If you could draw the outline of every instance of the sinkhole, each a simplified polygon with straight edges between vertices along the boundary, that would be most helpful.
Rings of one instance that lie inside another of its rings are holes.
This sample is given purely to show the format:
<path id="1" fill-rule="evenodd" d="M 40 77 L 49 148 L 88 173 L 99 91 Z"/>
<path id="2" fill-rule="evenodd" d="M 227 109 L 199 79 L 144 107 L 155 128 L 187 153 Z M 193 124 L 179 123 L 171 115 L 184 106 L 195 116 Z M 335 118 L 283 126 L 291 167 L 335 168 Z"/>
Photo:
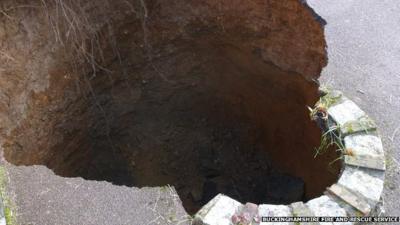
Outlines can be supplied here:
<path id="1" fill-rule="evenodd" d="M 338 157 L 334 149 L 314 159 L 315 149 L 320 143 L 321 131 L 311 120 L 306 106 L 312 106 L 319 99 L 318 86 L 315 81 L 326 60 L 322 26 L 311 10 L 298 1 L 266 1 L 262 3 L 234 1 L 233 6 L 224 5 L 220 16 L 211 3 L 205 9 L 190 2 L 177 1 L 168 5 L 162 2 L 149 6 L 146 16 L 129 16 L 132 12 L 121 12 L 124 16 L 113 21 L 113 44 L 109 44 L 109 28 L 99 28 L 98 50 L 92 53 L 102 60 L 80 60 L 73 54 L 65 54 L 65 47 L 54 50 L 58 43 L 51 38 L 52 33 L 45 28 L 55 24 L 43 22 L 41 41 L 54 44 L 36 46 L 37 58 L 29 61 L 28 65 L 40 65 L 44 61 L 46 69 L 35 67 L 10 68 L 10 74 L 18 74 L 25 70 L 30 72 L 19 76 L 10 84 L 28 82 L 34 83 L 34 87 L 20 85 L 14 89 L 8 88 L 8 95 L 20 105 L 8 106 L 10 129 L 2 132 L 4 156 L 11 163 L 18 165 L 45 165 L 58 175 L 68 177 L 81 177 L 91 180 L 108 181 L 114 184 L 138 187 L 171 185 L 176 189 L 185 208 L 190 213 L 194 213 L 216 195 L 222 193 L 242 202 L 285 204 L 317 197 L 329 186 L 337 181 L 339 164 L 328 165 Z M 39 12 L 37 20 L 49 18 Z M 60 21 L 60 31 L 64 27 Z"/>

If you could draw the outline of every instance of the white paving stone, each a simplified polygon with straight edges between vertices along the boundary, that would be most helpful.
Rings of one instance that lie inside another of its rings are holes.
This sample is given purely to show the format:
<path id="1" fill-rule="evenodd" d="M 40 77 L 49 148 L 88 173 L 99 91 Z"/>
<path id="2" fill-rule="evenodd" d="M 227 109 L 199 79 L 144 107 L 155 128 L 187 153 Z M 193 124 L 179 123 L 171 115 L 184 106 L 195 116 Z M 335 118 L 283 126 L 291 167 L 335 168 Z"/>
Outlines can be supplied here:
<path id="1" fill-rule="evenodd" d="M 383 156 L 373 157 L 372 157 L 368 155 L 348 156 L 346 155 L 344 159 L 345 164 L 350 165 L 357 166 L 374 169 L 385 170 L 384 156 L 383 158 Z"/>
<path id="2" fill-rule="evenodd" d="M 241 203 L 229 197 L 222 194 L 219 194 L 213 199 L 203 207 L 200 210 L 195 216 L 195 224 L 208 225 L 232 225 L 231 221 L 232 217 L 235 213 L 242 205 Z"/>
<path id="3" fill-rule="evenodd" d="M 324 194 L 334 201 L 341 207 L 346 211 L 348 216 L 363 216 L 362 212 L 361 212 L 354 207 L 352 206 L 336 195 L 332 193 L 328 193 L 330 192 L 328 191 Z"/>
<path id="4" fill-rule="evenodd" d="M 369 215 L 371 211 L 371 205 L 367 202 L 365 198 L 354 193 L 342 186 L 337 184 L 334 184 L 330 187 L 326 189 L 331 193 L 335 195 L 344 201 L 348 204 L 352 206 L 359 211 L 363 215 Z"/>
<path id="5" fill-rule="evenodd" d="M 371 134 L 352 134 L 354 135 L 349 135 L 344 138 L 345 145 L 346 147 L 351 149 L 355 154 L 356 155 L 367 155 L 379 157 L 377 156 L 383 156 L 384 153 L 382 144 L 381 140 L 378 136 Z"/>
<path id="6" fill-rule="evenodd" d="M 345 156 L 345 163 L 348 164 L 358 166 L 383 170 L 385 170 L 385 165 L 384 152 L 381 140 L 379 137 L 373 134 L 352 134 L 354 135 L 349 135 L 344 138 L 345 147 L 353 152 L 352 156 Z"/>
<path id="7" fill-rule="evenodd" d="M 265 217 L 287 217 L 292 216 L 291 210 L 288 206 L 284 205 L 277 205 L 261 204 L 263 205 L 259 205 L 258 211 L 259 209 L 259 214 L 260 218 Z M 291 223 L 285 222 L 276 222 L 272 224 L 281 225 L 288 225 Z M 265 222 L 261 222 L 260 225 L 269 225 L 273 223 Z"/>
<path id="8" fill-rule="evenodd" d="M 346 210 L 343 208 L 337 203 L 324 194 L 323 196 L 311 200 L 306 203 L 306 204 L 311 211 L 312 211 L 315 216 L 322 217 L 346 217 L 347 215 Z M 352 225 L 354 223 L 348 222 L 341 223 L 329 222 L 320 222 L 320 224 L 348 225 Z"/>
<path id="9" fill-rule="evenodd" d="M 328 108 L 328 112 L 331 117 L 341 126 L 345 125 L 347 122 L 356 121 L 367 114 L 363 111 L 353 102 L 349 100 L 346 100 L 346 101 Z"/>
<path id="10" fill-rule="evenodd" d="M 379 201 L 383 189 L 384 175 L 384 171 L 374 170 L 365 168 L 361 168 L 350 166 L 345 166 L 345 169 L 342 174 L 338 182 L 341 185 L 347 188 L 353 192 L 357 193 L 365 197 L 367 201 L 375 203 Z"/>

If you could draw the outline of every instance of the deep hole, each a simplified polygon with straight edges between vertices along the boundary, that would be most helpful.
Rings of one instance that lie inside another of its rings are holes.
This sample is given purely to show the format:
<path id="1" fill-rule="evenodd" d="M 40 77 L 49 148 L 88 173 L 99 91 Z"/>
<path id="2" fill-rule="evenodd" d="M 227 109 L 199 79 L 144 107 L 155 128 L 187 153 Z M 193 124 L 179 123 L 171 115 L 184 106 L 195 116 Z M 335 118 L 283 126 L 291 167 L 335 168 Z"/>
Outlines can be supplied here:
<path id="1" fill-rule="evenodd" d="M 339 164 L 327 165 L 338 157 L 334 150 L 314 159 L 314 148 L 320 144 L 321 133 L 318 127 L 310 120 L 306 106 L 314 104 L 318 98 L 318 89 L 315 83 L 307 80 L 297 73 L 282 70 L 270 62 L 262 61 L 259 48 L 245 48 L 227 36 L 202 36 L 204 31 L 195 31 L 201 38 L 180 38 L 166 44 L 152 45 L 151 58 L 148 51 L 139 44 L 144 38 L 134 32 L 125 32 L 141 28 L 140 25 L 128 23 L 118 28 L 116 35 L 121 57 L 113 57 L 112 49 L 104 49 L 108 71 L 86 72 L 78 76 L 70 70 L 55 70 L 50 73 L 50 87 L 45 91 L 32 94 L 27 118 L 9 135 L 5 149 L 5 157 L 9 162 L 19 165 L 43 164 L 52 169 L 58 175 L 69 177 L 81 177 L 92 180 L 105 180 L 115 184 L 140 187 L 170 185 L 175 187 L 187 211 L 193 213 L 219 193 L 223 193 L 242 202 L 282 204 L 305 200 L 321 195 L 325 188 L 336 181 L 339 170 Z"/>

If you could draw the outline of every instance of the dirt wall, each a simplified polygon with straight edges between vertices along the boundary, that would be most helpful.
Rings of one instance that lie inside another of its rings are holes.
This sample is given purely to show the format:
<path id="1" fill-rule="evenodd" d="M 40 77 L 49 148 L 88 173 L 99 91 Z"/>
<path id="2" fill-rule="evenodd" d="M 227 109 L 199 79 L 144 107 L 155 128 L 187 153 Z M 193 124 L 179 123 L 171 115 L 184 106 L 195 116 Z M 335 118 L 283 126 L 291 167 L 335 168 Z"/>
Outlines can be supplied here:
<path id="1" fill-rule="evenodd" d="M 306 105 L 312 105 L 318 98 L 318 86 L 315 81 L 327 62 L 323 29 L 324 22 L 303 1 L 253 0 L 156 1 L 85 1 L 81 0 L 49 1 L 11 1 L 5 0 L 0 3 L 1 10 L 0 21 L 0 134 L 7 160 L 18 165 L 44 164 L 63 176 L 82 176 L 87 178 L 111 180 L 117 183 L 134 185 L 139 174 L 132 173 L 132 156 L 140 143 L 131 143 L 132 138 L 148 130 L 152 136 L 157 137 L 157 130 L 150 129 L 156 122 L 174 120 L 164 114 L 152 114 L 150 110 L 167 110 L 179 119 L 179 110 L 194 112 L 187 121 L 201 120 L 202 114 L 214 121 L 220 121 L 226 127 L 238 127 L 243 122 L 252 125 L 252 132 L 241 131 L 239 139 L 268 153 L 275 167 L 303 179 L 306 184 L 307 197 L 315 196 L 336 179 L 335 174 L 327 172 L 326 163 L 336 158 L 335 154 L 329 155 L 322 160 L 306 163 L 313 160 L 313 147 L 319 145 L 320 133 L 317 127 L 309 121 Z M 181 93 L 182 97 L 173 100 L 171 105 L 165 104 L 173 93 Z M 156 174 L 151 174 L 154 169 L 146 176 L 164 179 Z M 146 149 L 157 149 L 160 147 L 146 144 Z M 159 185 L 147 180 L 142 184 Z M 136 124 L 148 120 L 145 127 Z M 160 105 L 160 108 L 149 107 L 153 104 Z M 168 176 L 163 182 L 172 182 Z M 209 107 L 222 108 L 215 111 Z"/>

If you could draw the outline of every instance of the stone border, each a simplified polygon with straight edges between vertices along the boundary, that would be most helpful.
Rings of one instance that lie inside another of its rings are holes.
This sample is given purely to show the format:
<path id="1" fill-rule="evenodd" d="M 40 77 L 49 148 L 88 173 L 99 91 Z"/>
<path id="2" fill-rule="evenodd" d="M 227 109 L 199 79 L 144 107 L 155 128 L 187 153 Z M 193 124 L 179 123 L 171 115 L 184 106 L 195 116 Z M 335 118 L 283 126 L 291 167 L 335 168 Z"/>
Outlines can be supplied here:
<path id="1" fill-rule="evenodd" d="M 341 174 L 337 183 L 330 186 L 324 194 L 305 203 L 301 202 L 292 203 L 291 205 L 276 205 L 262 204 L 257 207 L 253 207 L 254 204 L 250 203 L 243 204 L 229 197 L 222 194 L 218 195 L 199 210 L 194 217 L 194 225 L 203 225 L 272 224 L 268 223 L 259 222 L 260 217 L 267 216 L 333 216 L 337 217 L 374 215 L 374 210 L 380 201 L 384 183 L 385 169 L 384 151 L 381 140 L 377 133 L 376 124 L 355 103 L 347 98 L 339 91 L 331 91 L 321 88 L 322 97 L 319 103 L 323 102 L 328 118 L 328 128 L 338 127 L 346 152 L 351 152 L 351 154 L 342 154 L 343 166 Z M 289 223 L 279 222 L 272 223 L 284 225 Z M 346 222 L 342 224 L 355 224 L 351 222 Z M 320 224 L 318 223 L 303 223 L 306 224 Z M 235 224 L 231 221 L 237 221 Z"/>

